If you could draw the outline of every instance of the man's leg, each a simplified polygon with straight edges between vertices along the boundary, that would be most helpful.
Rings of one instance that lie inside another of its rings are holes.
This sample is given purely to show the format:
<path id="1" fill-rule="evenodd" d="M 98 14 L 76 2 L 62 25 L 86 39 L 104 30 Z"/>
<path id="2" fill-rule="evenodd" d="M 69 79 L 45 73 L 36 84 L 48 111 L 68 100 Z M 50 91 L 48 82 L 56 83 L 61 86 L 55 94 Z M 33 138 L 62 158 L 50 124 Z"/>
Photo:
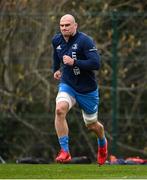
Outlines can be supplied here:
<path id="1" fill-rule="evenodd" d="M 78 94 L 78 103 L 79 103 L 82 110 L 82 113 L 84 121 L 87 127 L 91 130 L 97 135 L 98 139 L 98 151 L 97 160 L 100 165 L 104 164 L 107 158 L 107 141 L 105 137 L 104 129 L 103 125 L 99 122 L 97 120 L 98 109 L 99 101 L 99 93 L 97 88 L 95 91 L 82 95 L 83 94 Z"/>
<path id="2" fill-rule="evenodd" d="M 61 148 L 60 152 L 57 157 L 56 160 L 58 162 L 63 163 L 71 160 L 71 156 L 69 152 L 69 147 L 68 140 L 69 142 L 68 131 L 69 133 L 68 125 L 66 120 L 66 116 L 69 110 L 75 103 L 75 101 L 68 93 L 64 92 L 59 92 L 56 99 L 56 103 L 55 118 L 55 127 L 57 134 L 59 142 Z"/>
<path id="3" fill-rule="evenodd" d="M 55 127 L 58 137 L 67 136 L 68 136 L 68 127 L 66 119 L 66 115 L 68 111 L 68 108 L 69 106 L 67 102 L 61 101 L 62 102 L 58 102 L 56 105 L 55 116 Z"/>
<path id="4" fill-rule="evenodd" d="M 104 164 L 107 158 L 108 153 L 107 148 L 107 140 L 105 136 L 104 129 L 103 125 L 99 122 L 97 120 L 97 112 L 92 114 L 89 114 L 85 113 L 82 109 L 83 118 L 86 125 L 88 129 L 94 132 L 98 138 L 98 146 L 97 161 L 99 165 L 100 165 Z"/>
<path id="5" fill-rule="evenodd" d="M 107 140 L 105 136 L 104 129 L 103 125 L 99 122 L 98 121 L 87 125 L 88 129 L 92 130 L 97 136 L 98 138 L 98 148 L 97 161 L 99 165 L 103 165 L 104 164 L 106 160 L 108 155 L 107 146 Z"/>
<path id="6" fill-rule="evenodd" d="M 57 157 L 56 156 L 56 161 L 62 163 L 66 162 L 71 160 L 71 157 L 69 152 L 68 139 L 69 139 L 68 136 L 68 125 L 66 119 L 66 115 L 68 111 L 69 106 L 67 102 L 61 101 L 56 104 L 55 119 L 55 127 L 57 134 L 59 142 L 61 149 Z"/>

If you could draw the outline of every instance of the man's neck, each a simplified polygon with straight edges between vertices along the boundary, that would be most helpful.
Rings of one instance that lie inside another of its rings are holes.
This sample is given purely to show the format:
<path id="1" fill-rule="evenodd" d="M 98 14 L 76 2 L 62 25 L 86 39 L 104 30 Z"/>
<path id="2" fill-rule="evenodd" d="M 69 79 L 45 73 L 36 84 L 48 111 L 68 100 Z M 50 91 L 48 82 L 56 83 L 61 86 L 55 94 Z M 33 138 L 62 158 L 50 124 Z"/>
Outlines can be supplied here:
<path id="1" fill-rule="evenodd" d="M 70 38 L 72 38 L 76 33 L 75 31 L 72 35 L 68 36 L 63 36 L 66 42 L 68 42 Z"/>
<path id="2" fill-rule="evenodd" d="M 71 36 L 64 36 L 65 41 L 68 42 L 70 37 Z"/>

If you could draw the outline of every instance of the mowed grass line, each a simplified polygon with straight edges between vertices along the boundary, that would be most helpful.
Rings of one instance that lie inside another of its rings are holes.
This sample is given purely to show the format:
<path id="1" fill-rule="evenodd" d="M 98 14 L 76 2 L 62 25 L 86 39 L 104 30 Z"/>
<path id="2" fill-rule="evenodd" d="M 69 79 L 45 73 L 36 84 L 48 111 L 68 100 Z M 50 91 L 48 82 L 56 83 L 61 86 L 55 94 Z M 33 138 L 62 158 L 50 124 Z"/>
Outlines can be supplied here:
<path id="1" fill-rule="evenodd" d="M 108 165 L 100 166 L 100 167 L 96 164 L 85 165 L 69 164 L 68 165 L 62 164 L 51 164 L 45 165 L 17 164 L 1 164 L 0 167 L 0 179 L 52 179 L 97 179 L 101 178 L 101 179 L 105 178 L 109 179 L 118 178 L 147 179 L 147 165 Z"/>

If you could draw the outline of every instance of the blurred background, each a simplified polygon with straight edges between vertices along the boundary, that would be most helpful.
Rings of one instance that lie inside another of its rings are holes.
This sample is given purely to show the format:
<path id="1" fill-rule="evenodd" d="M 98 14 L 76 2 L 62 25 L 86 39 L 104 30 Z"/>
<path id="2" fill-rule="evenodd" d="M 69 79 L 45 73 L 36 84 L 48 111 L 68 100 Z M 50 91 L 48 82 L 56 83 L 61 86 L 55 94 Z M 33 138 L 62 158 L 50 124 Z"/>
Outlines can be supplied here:
<path id="1" fill-rule="evenodd" d="M 104 124 L 109 145 L 109 156 L 112 155 L 123 158 L 130 156 L 138 156 L 143 158 L 147 158 L 147 62 L 146 58 L 147 40 L 147 0 L 108 0 L 39 0 L 0 0 L 0 157 L 7 162 L 14 162 L 18 159 L 24 157 L 37 157 L 46 159 L 49 162 L 53 162 L 55 157 L 59 150 L 59 147 L 54 127 L 54 119 L 55 99 L 57 91 L 57 82 L 53 79 L 52 68 L 52 47 L 51 42 L 53 35 L 59 31 L 59 20 L 61 16 L 67 13 L 74 15 L 78 23 L 79 31 L 82 31 L 93 37 L 101 55 L 101 69 L 96 74 L 98 78 L 100 93 L 99 120 Z M 73 156 L 88 156 L 95 162 L 97 147 L 97 141 L 95 135 L 87 130 L 82 119 L 81 111 L 76 105 L 68 115 L 68 120 L 70 131 L 70 151 Z"/>

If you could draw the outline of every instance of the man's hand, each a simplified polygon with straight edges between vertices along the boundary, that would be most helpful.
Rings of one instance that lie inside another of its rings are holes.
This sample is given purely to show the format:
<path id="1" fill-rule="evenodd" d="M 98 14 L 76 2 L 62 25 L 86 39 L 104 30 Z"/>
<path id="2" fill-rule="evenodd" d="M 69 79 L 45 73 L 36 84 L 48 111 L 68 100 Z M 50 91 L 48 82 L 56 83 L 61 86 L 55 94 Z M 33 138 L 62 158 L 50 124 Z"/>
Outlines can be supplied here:
<path id="1" fill-rule="evenodd" d="M 63 62 L 64 64 L 72 66 L 74 63 L 74 59 L 73 59 L 69 56 L 68 55 L 64 55 L 63 58 Z"/>
<path id="2" fill-rule="evenodd" d="M 62 74 L 60 70 L 58 70 L 54 73 L 54 77 L 56 80 L 60 80 Z"/>

